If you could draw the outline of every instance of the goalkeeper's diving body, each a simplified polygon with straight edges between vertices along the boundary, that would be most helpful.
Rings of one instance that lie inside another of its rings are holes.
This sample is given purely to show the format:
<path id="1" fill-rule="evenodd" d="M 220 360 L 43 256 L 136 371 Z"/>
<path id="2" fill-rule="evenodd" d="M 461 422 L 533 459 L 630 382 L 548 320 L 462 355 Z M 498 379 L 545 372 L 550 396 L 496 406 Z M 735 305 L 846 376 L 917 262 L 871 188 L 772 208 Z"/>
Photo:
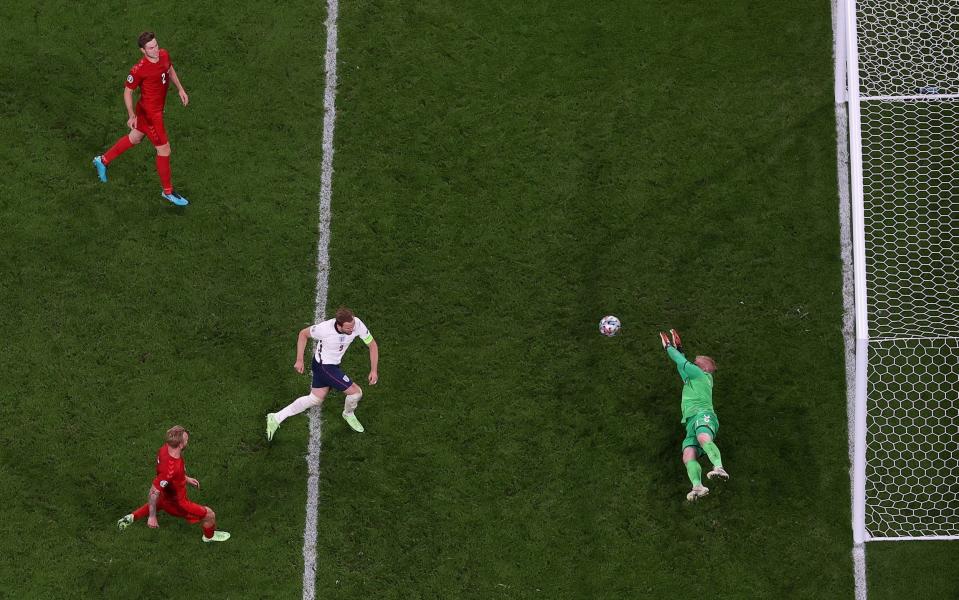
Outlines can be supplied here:
<path id="1" fill-rule="evenodd" d="M 714 468 L 706 474 L 709 480 L 717 479 L 726 480 L 730 477 L 723 467 L 720 451 L 714 441 L 718 433 L 719 421 L 713 407 L 712 397 L 713 387 L 713 374 L 716 370 L 716 362 L 708 356 L 697 356 L 691 363 L 683 353 L 681 338 L 675 329 L 671 329 L 669 333 L 660 333 L 661 341 L 669 356 L 676 363 L 683 385 L 681 409 L 682 413 L 681 423 L 685 425 L 685 437 L 682 443 L 682 459 L 693 489 L 686 496 L 687 500 L 694 501 L 708 494 L 710 490 L 702 484 L 702 469 L 698 460 L 699 456 L 705 452 Z"/>

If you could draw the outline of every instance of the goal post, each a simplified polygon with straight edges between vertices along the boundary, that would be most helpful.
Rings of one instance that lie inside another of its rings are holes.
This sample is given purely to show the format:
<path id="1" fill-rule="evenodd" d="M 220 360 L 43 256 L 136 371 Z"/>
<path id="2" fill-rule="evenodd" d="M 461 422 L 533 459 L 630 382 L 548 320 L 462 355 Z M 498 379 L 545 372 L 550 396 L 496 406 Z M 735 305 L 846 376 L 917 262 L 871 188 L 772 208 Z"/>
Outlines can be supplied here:
<path id="1" fill-rule="evenodd" d="M 856 318 L 856 355 L 853 469 L 853 541 L 959 539 L 959 3 L 936 0 L 845 0 L 844 14 Z"/>

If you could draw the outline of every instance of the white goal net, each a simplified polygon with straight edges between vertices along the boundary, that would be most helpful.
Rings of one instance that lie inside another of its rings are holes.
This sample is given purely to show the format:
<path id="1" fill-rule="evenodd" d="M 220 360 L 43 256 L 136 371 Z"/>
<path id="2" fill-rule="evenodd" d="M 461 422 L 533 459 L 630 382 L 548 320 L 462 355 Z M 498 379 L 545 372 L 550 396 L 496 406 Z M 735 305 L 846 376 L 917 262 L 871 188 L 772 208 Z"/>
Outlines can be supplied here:
<path id="1" fill-rule="evenodd" d="M 853 202 L 860 213 L 854 224 L 861 250 L 857 258 L 857 337 L 868 350 L 858 407 L 866 425 L 859 432 L 855 469 L 860 471 L 860 539 L 871 540 L 959 538 L 959 256 L 959 0 L 849 0 L 855 7 L 849 86 Z"/>

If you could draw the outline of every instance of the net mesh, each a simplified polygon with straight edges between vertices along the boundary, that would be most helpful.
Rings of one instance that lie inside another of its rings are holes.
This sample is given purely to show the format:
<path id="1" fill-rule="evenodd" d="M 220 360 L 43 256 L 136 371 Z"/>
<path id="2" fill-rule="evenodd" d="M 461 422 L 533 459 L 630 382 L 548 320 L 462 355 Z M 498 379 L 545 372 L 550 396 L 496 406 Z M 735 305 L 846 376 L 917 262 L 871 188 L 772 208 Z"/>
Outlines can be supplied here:
<path id="1" fill-rule="evenodd" d="M 958 173 L 959 100 L 911 101 L 862 101 L 861 108 L 867 284 L 870 336 L 874 338 L 959 335 L 959 270 L 957 266 L 959 203 L 957 199 Z"/>
<path id="2" fill-rule="evenodd" d="M 864 221 L 867 305 L 869 331 L 866 454 L 866 529 L 871 538 L 959 536 L 959 274 L 956 255 L 959 244 L 959 176 L 959 98 L 948 97 L 959 92 L 959 0 L 859 0 L 856 6 Z"/>
<path id="3" fill-rule="evenodd" d="M 959 4 L 953 0 L 860 0 L 857 4 L 857 24 L 859 57 L 860 89 L 863 96 L 893 95 L 911 95 L 919 93 L 959 93 Z"/>
<path id="4" fill-rule="evenodd" d="M 955 451 L 959 440 L 959 401 L 956 383 L 959 370 L 959 339 L 897 340 L 874 341 L 870 342 L 868 391 L 869 395 L 866 476 L 866 527 L 871 537 L 959 536 L 959 454 Z"/>

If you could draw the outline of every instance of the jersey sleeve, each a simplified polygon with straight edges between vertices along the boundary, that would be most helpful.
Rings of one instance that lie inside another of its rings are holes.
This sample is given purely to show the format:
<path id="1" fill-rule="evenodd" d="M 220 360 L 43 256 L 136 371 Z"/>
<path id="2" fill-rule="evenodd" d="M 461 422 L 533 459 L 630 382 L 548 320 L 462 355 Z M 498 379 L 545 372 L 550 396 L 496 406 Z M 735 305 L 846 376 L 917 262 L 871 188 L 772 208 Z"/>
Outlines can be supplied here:
<path id="1" fill-rule="evenodd" d="M 312 339 L 317 340 L 321 340 L 319 330 L 321 324 L 315 324 L 310 326 L 309 330 L 309 334 Z"/>
<path id="2" fill-rule="evenodd" d="M 127 89 L 134 90 L 140 86 L 143 78 L 139 75 L 139 71 L 135 65 L 130 71 L 126 79 L 125 86 Z"/>
<path id="3" fill-rule="evenodd" d="M 173 483 L 173 477 L 175 473 L 175 465 L 173 461 L 169 460 L 164 460 L 158 455 L 157 474 L 153 482 L 153 486 L 162 492 L 169 492 Z"/>
<path id="4" fill-rule="evenodd" d="M 373 341 L 373 337 L 371 333 L 368 328 L 362 320 L 356 318 L 356 331 L 357 337 L 361 339 L 367 346 Z"/>
<path id="5" fill-rule="evenodd" d="M 680 352 L 675 348 L 671 346 L 667 348 L 667 353 L 672 360 L 676 363 L 679 374 L 683 380 L 694 379 L 704 376 L 706 374 L 698 366 L 691 362 Z"/>

